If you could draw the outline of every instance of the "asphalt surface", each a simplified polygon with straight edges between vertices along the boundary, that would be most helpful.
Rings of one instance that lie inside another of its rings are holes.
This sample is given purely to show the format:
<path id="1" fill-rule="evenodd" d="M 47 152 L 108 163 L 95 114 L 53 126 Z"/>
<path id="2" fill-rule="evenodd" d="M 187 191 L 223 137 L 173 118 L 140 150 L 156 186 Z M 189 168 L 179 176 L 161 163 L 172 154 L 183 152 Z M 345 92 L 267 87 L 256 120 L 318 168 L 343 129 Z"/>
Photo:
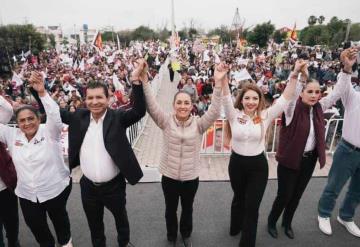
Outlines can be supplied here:
<path id="1" fill-rule="evenodd" d="M 337 247 L 342 246 L 351 247 L 360 246 L 360 239 L 349 234 L 344 227 L 336 221 L 336 217 L 339 205 L 346 191 L 341 194 L 332 218 L 333 236 L 327 236 L 321 233 L 317 225 L 317 203 L 326 182 L 326 178 L 313 178 L 304 194 L 294 219 L 293 228 L 295 235 L 295 239 L 291 240 L 286 237 L 278 223 L 279 236 L 277 240 L 271 238 L 266 230 L 266 220 L 277 190 L 277 180 L 270 180 L 261 205 L 258 228 L 257 246 L 272 247 L 292 246 L 307 247 L 318 246 Z M 192 235 L 193 246 L 210 247 L 217 247 L 238 246 L 239 236 L 229 237 L 229 223 L 230 205 L 232 197 L 232 191 L 228 182 L 201 182 L 195 199 L 194 210 L 194 230 Z M 167 246 L 164 213 L 164 200 L 160 183 L 143 183 L 133 186 L 127 185 L 127 207 L 131 230 L 131 243 L 137 247 L 158 247 Z M 91 247 L 89 230 L 81 202 L 79 185 L 74 183 L 68 204 L 68 210 L 70 217 L 74 247 Z M 105 223 L 108 247 L 116 247 L 116 233 L 114 220 L 109 211 L 105 210 Z M 29 247 L 38 246 L 33 236 L 25 224 L 20 212 L 20 239 L 23 247 Z M 358 211 L 354 220 L 360 224 L 360 216 Z M 177 246 L 181 246 L 179 240 Z"/>

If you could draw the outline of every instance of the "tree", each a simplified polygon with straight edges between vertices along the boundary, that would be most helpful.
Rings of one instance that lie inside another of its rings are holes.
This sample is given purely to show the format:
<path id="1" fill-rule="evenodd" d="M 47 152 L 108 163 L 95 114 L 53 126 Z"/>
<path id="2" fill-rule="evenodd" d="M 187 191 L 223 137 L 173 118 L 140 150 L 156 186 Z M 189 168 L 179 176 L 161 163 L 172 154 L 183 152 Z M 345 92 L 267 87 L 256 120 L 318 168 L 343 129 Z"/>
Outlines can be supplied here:
<path id="1" fill-rule="evenodd" d="M 220 36 L 221 41 L 225 43 L 229 43 L 230 42 L 232 38 L 230 30 L 224 25 L 222 25 L 219 27 L 209 31 L 207 35 L 207 36 L 211 37 L 210 36 L 216 35 Z"/>
<path id="2" fill-rule="evenodd" d="M 299 38 L 301 42 L 305 45 L 311 46 L 318 45 L 330 45 L 331 43 L 331 36 L 326 26 L 322 25 L 312 25 L 314 26 L 309 26 L 305 28 L 300 32 L 300 36 Z"/>
<path id="3" fill-rule="evenodd" d="M 189 28 L 188 33 L 189 39 L 193 40 L 194 38 L 198 33 L 197 29 L 193 28 Z"/>
<path id="4" fill-rule="evenodd" d="M 281 32 L 280 30 L 276 30 L 273 34 L 273 38 L 275 42 L 275 43 L 280 44 L 285 41 L 286 37 L 287 37 L 287 33 L 285 32 Z"/>
<path id="5" fill-rule="evenodd" d="M 317 18 L 313 15 L 312 15 L 308 18 L 308 22 L 309 26 L 312 26 L 316 24 L 317 20 Z"/>
<path id="6" fill-rule="evenodd" d="M 56 44 L 55 38 L 54 34 L 50 34 L 49 36 L 48 34 L 48 40 L 50 41 L 48 41 L 50 45 L 51 48 L 55 48 Z"/>
<path id="7" fill-rule="evenodd" d="M 157 39 L 157 36 L 155 32 L 151 28 L 144 26 L 139 26 L 139 27 L 135 29 L 132 33 L 132 40 L 143 40 L 145 41 L 150 40 Z"/>
<path id="8" fill-rule="evenodd" d="M 156 33 L 158 33 L 158 38 L 162 41 L 164 42 L 168 40 L 171 35 L 171 31 L 169 31 L 165 26 L 164 28 L 160 30 Z"/>
<path id="9" fill-rule="evenodd" d="M 112 31 L 106 31 L 102 33 L 101 36 L 103 42 L 107 42 L 111 41 L 112 42 L 116 42 L 116 33 Z"/>
<path id="10" fill-rule="evenodd" d="M 261 24 L 256 25 L 254 29 L 248 33 L 247 39 L 250 43 L 259 45 L 259 47 L 265 47 L 270 37 L 274 31 L 275 30 L 275 26 L 269 21 L 269 22 Z"/>
<path id="11" fill-rule="evenodd" d="M 360 41 L 360 23 L 354 23 L 356 24 L 352 24 L 351 27 L 349 35 L 349 40 L 356 41 Z"/>
<path id="12" fill-rule="evenodd" d="M 44 49 L 46 42 L 46 36 L 36 31 L 35 27 L 32 25 L 7 25 L 3 26 L 0 26 L 0 74 L 6 73 L 10 72 L 10 63 L 14 62 L 8 59 L 10 57 L 21 54 L 23 50 L 25 52 L 31 49 L 31 52 L 36 55 L 42 50 Z"/>
<path id="13" fill-rule="evenodd" d="M 61 42 L 62 45 L 68 45 L 69 43 L 67 36 L 66 38 L 65 36 Z"/>
<path id="14" fill-rule="evenodd" d="M 318 20 L 318 22 L 320 25 L 323 24 L 324 20 L 325 22 L 325 18 L 322 14 L 321 16 L 319 16 L 317 20 Z"/>

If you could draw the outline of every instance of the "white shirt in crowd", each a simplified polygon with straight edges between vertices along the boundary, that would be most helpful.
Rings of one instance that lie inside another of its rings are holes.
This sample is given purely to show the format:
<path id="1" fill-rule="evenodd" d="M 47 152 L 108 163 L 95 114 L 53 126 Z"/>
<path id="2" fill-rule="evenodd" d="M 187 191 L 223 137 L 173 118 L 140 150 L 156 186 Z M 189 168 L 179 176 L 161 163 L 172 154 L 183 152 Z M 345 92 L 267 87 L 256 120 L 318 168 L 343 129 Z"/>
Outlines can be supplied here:
<path id="1" fill-rule="evenodd" d="M 262 122 L 253 120 L 247 115 L 244 112 L 234 108 L 232 99 L 230 94 L 224 98 L 224 107 L 226 116 L 229 122 L 231 127 L 232 137 L 232 148 L 234 152 L 240 155 L 249 156 L 255 156 L 261 154 L 265 149 L 265 134 L 267 129 L 274 119 L 278 117 L 282 113 L 289 102 L 282 96 L 277 100 L 275 104 L 268 108 L 262 111 L 261 116 Z"/>
<path id="2" fill-rule="evenodd" d="M 103 122 L 107 112 L 96 122 L 90 113 L 90 123 L 86 133 L 81 147 L 80 154 L 80 160 L 81 168 L 85 176 L 92 181 L 98 183 L 107 182 L 109 181 L 118 175 L 120 171 L 110 156 L 105 147 L 103 133 Z"/>
<path id="3" fill-rule="evenodd" d="M 0 118 L 0 123 L 3 124 L 7 124 L 10 120 L 13 114 L 13 110 L 11 105 L 1 96 L 0 97 L 0 113 L 1 111 Z M 2 181 L 0 177 L 0 191 L 2 191 L 6 189 L 7 188 L 3 181 Z"/>
<path id="4" fill-rule="evenodd" d="M 338 99 L 348 91 L 347 86 L 350 82 L 349 81 L 351 76 L 348 76 L 344 73 L 339 73 L 338 80 L 334 88 L 329 95 L 319 100 L 319 102 L 324 112 L 335 104 Z M 296 94 L 295 100 L 291 101 L 286 108 L 285 112 L 286 124 L 287 126 L 291 123 L 295 109 L 297 100 L 303 89 L 303 84 L 298 82 L 297 85 L 295 94 Z M 316 144 L 314 127 L 313 120 L 313 108 L 311 107 L 309 115 L 310 121 L 310 129 L 306 144 L 304 151 L 311 151 L 315 149 Z"/>
<path id="5" fill-rule="evenodd" d="M 35 202 L 39 201 L 41 203 L 54 198 L 60 194 L 69 184 L 70 178 L 69 168 L 65 165 L 62 152 L 62 147 L 60 139 L 61 135 L 62 124 L 60 116 L 59 107 L 47 93 L 45 97 L 40 97 L 46 111 L 47 119 L 46 124 L 41 124 L 35 135 L 29 142 L 24 133 L 19 129 L 0 124 L 0 141 L 7 145 L 11 155 L 16 169 L 18 181 L 15 192 L 18 197 L 26 199 Z"/>

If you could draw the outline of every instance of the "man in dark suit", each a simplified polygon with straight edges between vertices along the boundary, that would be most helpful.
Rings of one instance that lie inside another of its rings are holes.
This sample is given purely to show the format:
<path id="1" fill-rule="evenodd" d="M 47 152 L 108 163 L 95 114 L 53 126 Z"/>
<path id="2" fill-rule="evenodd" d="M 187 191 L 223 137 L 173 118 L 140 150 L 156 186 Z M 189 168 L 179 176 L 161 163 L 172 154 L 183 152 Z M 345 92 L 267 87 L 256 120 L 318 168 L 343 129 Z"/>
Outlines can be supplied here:
<path id="1" fill-rule="evenodd" d="M 119 247 L 127 247 L 130 239 L 130 231 L 126 208 L 126 184 L 125 179 L 132 185 L 136 184 L 141 178 L 143 174 L 126 135 L 126 128 L 140 120 L 146 113 L 145 101 L 141 84 L 139 80 L 147 68 L 145 60 L 138 60 L 137 65 L 131 75 L 131 81 L 133 85 L 132 92 L 134 100 L 132 109 L 126 111 L 109 109 L 109 98 L 107 86 L 99 82 L 89 83 L 87 88 L 85 101 L 88 109 L 78 109 L 72 113 L 61 109 L 62 122 L 69 125 L 69 161 L 70 169 L 80 165 L 84 175 L 80 181 L 82 203 L 88 222 L 91 234 L 92 246 L 97 247 L 106 247 L 106 241 L 104 230 L 103 215 L 105 206 L 114 215 L 118 236 Z"/>

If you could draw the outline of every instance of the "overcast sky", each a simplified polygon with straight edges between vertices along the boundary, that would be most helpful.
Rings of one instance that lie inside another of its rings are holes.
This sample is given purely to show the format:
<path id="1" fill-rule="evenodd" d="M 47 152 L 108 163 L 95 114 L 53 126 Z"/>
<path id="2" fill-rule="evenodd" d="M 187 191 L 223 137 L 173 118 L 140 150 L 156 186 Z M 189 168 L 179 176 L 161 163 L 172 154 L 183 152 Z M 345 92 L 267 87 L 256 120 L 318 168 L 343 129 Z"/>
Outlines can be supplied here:
<path id="1" fill-rule="evenodd" d="M 26 21 L 37 26 L 44 25 L 57 25 L 61 24 L 64 30 L 72 30 L 75 24 L 78 29 L 85 23 L 91 28 L 101 28 L 105 26 L 114 26 L 115 30 L 133 28 L 144 25 L 154 28 L 162 27 L 167 24 L 170 29 L 171 0 L 63 0 L 0 0 L 0 21 L 4 24 L 16 23 L 21 24 Z M 324 15 L 327 22 L 333 15 L 343 19 L 349 18 L 354 22 L 360 22 L 360 0 L 300 0 L 296 1 L 286 0 L 214 0 L 175 0 L 175 22 L 178 29 L 189 25 L 190 20 L 193 19 L 196 27 L 200 27 L 207 30 L 224 24 L 230 26 L 237 7 L 239 8 L 240 16 L 246 20 L 245 27 L 252 26 L 270 20 L 278 28 L 286 26 L 291 28 L 296 21 L 298 29 L 307 25 L 307 18 L 311 15 Z"/>

